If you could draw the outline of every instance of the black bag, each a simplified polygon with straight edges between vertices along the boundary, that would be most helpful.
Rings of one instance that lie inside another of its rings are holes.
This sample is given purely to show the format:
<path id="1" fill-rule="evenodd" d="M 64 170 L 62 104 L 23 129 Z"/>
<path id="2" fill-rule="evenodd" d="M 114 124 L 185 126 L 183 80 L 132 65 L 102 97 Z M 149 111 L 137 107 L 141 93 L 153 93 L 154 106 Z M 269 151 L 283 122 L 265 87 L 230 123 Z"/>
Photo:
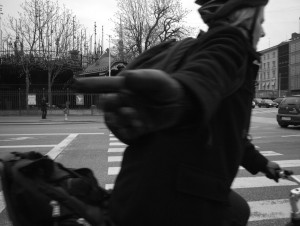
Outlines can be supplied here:
<path id="1" fill-rule="evenodd" d="M 111 225 L 107 211 L 107 207 L 109 199 L 109 192 L 100 187 L 91 170 L 87 168 L 74 169 L 66 168 L 61 164 L 54 161 L 47 156 L 34 151 L 22 153 L 13 152 L 4 159 L 1 159 L 2 164 L 1 168 L 1 181 L 8 214 L 14 226 L 85 226 L 89 225 L 96 226 L 106 226 Z"/>

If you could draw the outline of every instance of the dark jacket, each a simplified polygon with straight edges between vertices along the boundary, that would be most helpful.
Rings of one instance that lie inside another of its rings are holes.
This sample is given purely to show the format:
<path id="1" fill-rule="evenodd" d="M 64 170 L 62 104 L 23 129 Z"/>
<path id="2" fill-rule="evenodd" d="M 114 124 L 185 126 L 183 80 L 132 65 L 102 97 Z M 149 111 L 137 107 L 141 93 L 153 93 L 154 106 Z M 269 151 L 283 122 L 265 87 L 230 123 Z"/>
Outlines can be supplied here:
<path id="1" fill-rule="evenodd" d="M 165 225 L 221 225 L 222 216 L 227 203 L 231 185 L 240 165 L 241 165 L 254 174 L 263 169 L 268 161 L 256 150 L 247 137 L 249 129 L 251 113 L 251 105 L 254 94 L 254 84 L 258 70 L 258 66 L 252 62 L 259 59 L 249 42 L 238 29 L 228 26 L 219 26 L 209 30 L 206 34 L 200 37 L 195 45 L 191 47 L 185 60 L 180 64 L 178 70 L 169 74 L 184 86 L 193 104 L 193 110 L 187 113 L 176 127 L 150 135 L 128 146 L 124 154 L 121 170 L 116 180 L 111 201 L 111 214 L 116 223 L 122 226 L 127 225 Z"/>
<path id="2" fill-rule="evenodd" d="M 47 104 L 45 100 L 42 100 L 41 103 L 41 111 L 47 111 Z"/>

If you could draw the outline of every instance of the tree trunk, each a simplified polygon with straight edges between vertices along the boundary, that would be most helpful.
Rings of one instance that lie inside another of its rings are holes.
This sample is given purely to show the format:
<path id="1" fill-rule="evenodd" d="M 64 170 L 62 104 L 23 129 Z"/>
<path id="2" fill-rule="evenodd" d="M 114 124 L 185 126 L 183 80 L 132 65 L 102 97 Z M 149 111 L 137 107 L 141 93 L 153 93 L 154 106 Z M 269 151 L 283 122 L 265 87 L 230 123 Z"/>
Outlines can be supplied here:
<path id="1" fill-rule="evenodd" d="M 52 89 L 51 76 L 51 72 L 52 71 L 48 70 L 48 103 L 51 108 L 52 106 L 52 92 L 51 87 Z"/>
<path id="2" fill-rule="evenodd" d="M 26 110 L 30 109 L 29 108 L 28 102 L 29 88 L 30 84 L 29 79 L 29 71 L 27 68 L 25 71 L 26 80 L 25 78 L 26 82 Z"/>

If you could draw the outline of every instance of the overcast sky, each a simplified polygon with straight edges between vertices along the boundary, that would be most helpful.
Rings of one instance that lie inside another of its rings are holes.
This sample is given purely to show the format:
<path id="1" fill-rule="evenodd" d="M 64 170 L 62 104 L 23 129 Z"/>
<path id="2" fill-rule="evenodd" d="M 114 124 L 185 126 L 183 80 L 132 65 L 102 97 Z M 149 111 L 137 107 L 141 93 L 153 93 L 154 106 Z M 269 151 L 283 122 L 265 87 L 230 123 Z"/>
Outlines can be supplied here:
<path id="1" fill-rule="evenodd" d="M 268 48 L 278 44 L 283 41 L 288 40 L 293 32 L 300 33 L 300 0 L 269 0 L 269 4 L 266 8 L 265 15 L 266 20 L 264 25 L 266 36 L 262 39 L 260 41 L 258 48 L 260 50 Z M 88 33 L 92 34 L 94 29 L 94 22 L 97 22 L 97 34 L 101 34 L 101 27 L 103 26 L 106 41 L 109 34 L 113 34 L 111 30 L 113 24 L 111 20 L 116 9 L 116 0 L 59 0 L 59 5 L 65 5 L 67 9 L 71 9 L 81 23 L 88 29 Z M 191 12 L 186 20 L 191 26 L 206 30 L 206 26 L 203 24 L 197 11 L 198 6 L 194 2 L 194 0 L 181 0 L 184 8 L 191 10 Z M 2 5 L 2 21 L 4 21 L 7 16 L 7 14 L 13 16 L 17 16 L 17 11 L 20 11 L 20 4 L 26 1 L 24 0 L 0 0 L 0 5 Z"/>

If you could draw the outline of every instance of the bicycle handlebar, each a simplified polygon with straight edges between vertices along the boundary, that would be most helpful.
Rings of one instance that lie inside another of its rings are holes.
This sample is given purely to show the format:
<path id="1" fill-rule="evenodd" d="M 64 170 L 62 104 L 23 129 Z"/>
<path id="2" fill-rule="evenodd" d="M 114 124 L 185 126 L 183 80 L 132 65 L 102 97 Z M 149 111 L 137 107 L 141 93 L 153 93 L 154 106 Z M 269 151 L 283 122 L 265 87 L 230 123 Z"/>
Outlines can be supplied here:
<path id="1" fill-rule="evenodd" d="M 299 185 L 300 185 L 300 181 L 297 177 L 293 176 L 293 171 L 289 170 L 281 170 L 277 172 L 279 177 L 280 178 L 284 179 L 289 180 L 298 184 Z"/>

